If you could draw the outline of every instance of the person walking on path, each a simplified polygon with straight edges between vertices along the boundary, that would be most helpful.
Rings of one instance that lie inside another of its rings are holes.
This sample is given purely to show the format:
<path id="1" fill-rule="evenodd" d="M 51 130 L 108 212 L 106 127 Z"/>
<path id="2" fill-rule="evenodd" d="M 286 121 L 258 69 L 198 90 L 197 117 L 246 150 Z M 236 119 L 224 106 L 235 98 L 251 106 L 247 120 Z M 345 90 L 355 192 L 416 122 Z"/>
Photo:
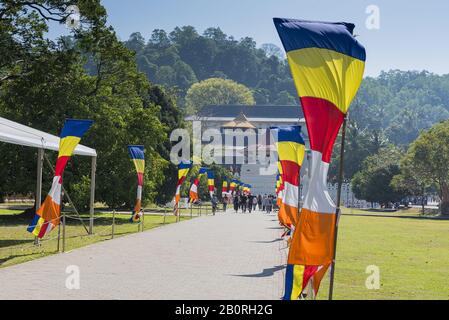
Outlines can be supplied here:
<path id="1" fill-rule="evenodd" d="M 243 193 L 240 198 L 241 207 L 242 209 L 242 213 L 246 213 L 247 207 L 247 198 Z"/>
<path id="2" fill-rule="evenodd" d="M 235 195 L 233 201 L 233 202 L 235 213 L 238 213 L 239 205 L 239 199 L 238 195 Z"/>
<path id="3" fill-rule="evenodd" d="M 262 196 L 259 194 L 257 199 L 259 210 L 260 211 L 262 211 Z"/>
<path id="4" fill-rule="evenodd" d="M 258 198 L 255 196 L 254 196 L 252 201 L 253 203 L 252 202 L 253 207 L 253 211 L 256 211 L 258 202 Z"/>
<path id="5" fill-rule="evenodd" d="M 266 211 L 267 197 L 266 193 L 263 197 L 262 202 L 262 211 Z"/>
<path id="6" fill-rule="evenodd" d="M 248 195 L 247 200 L 247 207 L 250 214 L 252 211 L 252 207 L 253 207 L 252 205 L 253 197 L 250 193 L 250 195 Z"/>
<path id="7" fill-rule="evenodd" d="M 212 212 L 214 216 L 216 212 L 218 207 L 218 199 L 216 195 L 214 194 L 212 197 L 211 201 L 212 205 Z"/>
<path id="8" fill-rule="evenodd" d="M 273 204 L 271 196 L 268 196 L 266 199 L 266 211 L 269 215 L 271 213 L 272 209 L 272 204 Z"/>
<path id="9" fill-rule="evenodd" d="M 226 212 L 227 210 L 228 200 L 228 196 L 226 195 L 225 194 L 222 200 L 223 204 L 223 211 Z"/>

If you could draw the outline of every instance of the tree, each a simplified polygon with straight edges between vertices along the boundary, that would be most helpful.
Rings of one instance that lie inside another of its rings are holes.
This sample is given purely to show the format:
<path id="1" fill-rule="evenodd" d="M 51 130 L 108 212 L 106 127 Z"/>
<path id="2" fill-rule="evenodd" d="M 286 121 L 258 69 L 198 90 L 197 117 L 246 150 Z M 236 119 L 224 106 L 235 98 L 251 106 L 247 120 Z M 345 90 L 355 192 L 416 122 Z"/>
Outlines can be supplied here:
<path id="1" fill-rule="evenodd" d="M 229 104 L 246 105 L 254 105 L 255 101 L 251 91 L 246 87 L 231 80 L 216 78 L 212 78 L 195 84 L 188 90 L 186 97 L 186 106 L 188 114 L 195 114 L 205 106 L 210 105 L 225 105 Z"/>
<path id="2" fill-rule="evenodd" d="M 281 60 L 285 59 L 285 55 L 282 49 L 277 46 L 277 45 L 271 43 L 261 44 L 261 49 L 264 51 L 268 58 L 269 57 L 274 56 Z"/>
<path id="3" fill-rule="evenodd" d="M 449 124 L 449 120 L 434 126 L 420 135 L 417 140 L 412 143 L 402 161 L 401 175 L 398 179 L 410 178 L 418 183 L 417 185 L 424 188 L 430 184 L 438 190 L 441 201 L 441 213 L 444 215 L 449 215 Z M 410 183 L 405 184 L 410 186 Z"/>
<path id="4" fill-rule="evenodd" d="M 400 171 L 399 164 L 401 152 L 396 148 L 391 146 L 381 150 L 378 154 L 367 157 L 363 164 L 362 170 L 356 174 L 352 180 L 352 189 L 355 195 L 359 199 L 363 199 L 372 203 L 377 202 L 384 206 L 388 206 L 389 202 L 396 202 L 401 200 L 406 195 L 400 190 L 394 189 L 391 183 L 394 176 L 396 176 Z"/>
<path id="5" fill-rule="evenodd" d="M 284 90 L 284 91 L 279 92 L 277 100 L 275 102 L 276 105 L 297 105 L 297 102 L 295 98 L 289 94 L 289 92 Z"/>
<path id="6" fill-rule="evenodd" d="M 170 164 L 161 156 L 170 145 L 167 134 L 179 125 L 180 113 L 168 93 L 150 84 L 144 74 L 137 72 L 135 53 L 126 48 L 117 38 L 113 29 L 105 25 L 106 13 L 98 1 L 77 1 L 84 20 L 88 18 L 93 21 L 79 30 L 73 30 L 71 38 L 64 38 L 54 41 L 45 39 L 43 34 L 50 18 L 45 15 L 48 10 L 62 16 L 66 6 L 73 1 L 56 1 L 27 2 L 5 1 L 0 8 L 1 31 L 8 30 L 4 39 L 8 39 L 9 32 L 25 30 L 27 37 L 9 38 L 11 52 L 18 53 L 16 57 L 27 62 L 18 69 L 13 59 L 2 61 L 2 73 L 8 75 L 0 84 L 0 114 L 10 119 L 57 135 L 66 118 L 85 118 L 95 120 L 94 125 L 81 142 L 96 149 L 98 153 L 96 200 L 107 204 L 112 207 L 129 207 L 135 201 L 136 173 L 127 153 L 127 144 L 143 144 L 146 151 L 146 176 L 144 188 L 144 202 L 154 201 L 165 180 L 165 172 Z M 8 186 L 1 193 L 34 193 L 36 150 L 1 144 L 0 149 L 2 156 L 0 163 L 0 186 Z M 89 182 L 90 160 L 82 157 L 72 157 L 64 175 L 64 182 L 69 192 L 81 206 L 86 200 L 84 193 Z M 49 188 L 50 170 L 45 170 L 44 190 Z M 29 7 L 30 3 L 41 9 L 42 15 Z M 56 153 L 47 152 L 54 164 Z M 16 46 L 18 50 L 11 50 L 12 46 Z"/>

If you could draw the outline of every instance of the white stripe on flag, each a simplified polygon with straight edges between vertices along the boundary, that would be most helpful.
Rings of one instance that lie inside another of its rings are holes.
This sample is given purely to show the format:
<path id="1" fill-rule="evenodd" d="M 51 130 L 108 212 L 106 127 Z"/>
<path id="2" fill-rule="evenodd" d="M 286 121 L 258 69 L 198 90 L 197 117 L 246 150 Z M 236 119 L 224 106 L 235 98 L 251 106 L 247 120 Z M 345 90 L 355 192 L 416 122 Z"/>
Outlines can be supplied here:
<path id="1" fill-rule="evenodd" d="M 142 186 L 138 186 L 137 189 L 137 199 L 141 200 L 142 198 Z"/>
<path id="2" fill-rule="evenodd" d="M 48 194 L 52 199 L 52 201 L 58 205 L 60 205 L 61 191 L 61 187 L 60 181 L 61 177 L 57 176 L 56 175 L 53 179 L 52 185 L 51 189 Z"/>
<path id="3" fill-rule="evenodd" d="M 285 182 L 284 185 L 283 203 L 289 206 L 293 207 L 298 208 L 298 191 L 299 191 L 298 187 L 287 182 Z"/>
<path id="4" fill-rule="evenodd" d="M 322 161 L 322 153 L 312 150 L 310 179 L 308 185 L 303 207 L 311 211 L 319 213 L 334 214 L 336 213 L 336 207 L 329 193 L 327 183 L 327 177 L 329 169 L 329 164 Z"/>

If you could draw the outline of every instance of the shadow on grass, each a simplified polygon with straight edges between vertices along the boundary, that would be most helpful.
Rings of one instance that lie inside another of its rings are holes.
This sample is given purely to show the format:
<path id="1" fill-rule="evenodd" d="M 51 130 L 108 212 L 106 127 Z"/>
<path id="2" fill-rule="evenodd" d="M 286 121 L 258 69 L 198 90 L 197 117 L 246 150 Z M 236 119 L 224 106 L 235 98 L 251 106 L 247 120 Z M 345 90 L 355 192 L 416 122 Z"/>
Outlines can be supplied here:
<path id="1" fill-rule="evenodd" d="M 395 215 L 375 214 L 370 214 L 366 213 L 368 214 L 342 214 L 342 216 L 364 217 L 385 218 L 394 218 L 405 219 L 426 220 L 449 220 L 449 216 L 409 216 L 401 215 L 403 216 Z"/>
<path id="2" fill-rule="evenodd" d="M 32 239 L 25 239 L 21 240 L 0 240 L 0 248 L 5 248 L 9 247 L 14 246 L 25 244 L 30 244 L 30 245 L 34 243 L 34 240 Z"/>
<path id="3" fill-rule="evenodd" d="M 30 254 L 16 255 L 12 255 L 4 258 L 0 258 L 0 266 L 8 262 L 13 259 L 17 258 L 21 258 L 33 255 L 35 255 L 38 253 L 28 253 Z"/>
<path id="4" fill-rule="evenodd" d="M 281 265 L 279 266 L 275 266 L 271 268 L 265 269 L 260 273 L 255 274 L 241 275 L 230 275 L 236 277 L 257 278 L 261 278 L 268 277 L 272 276 L 277 272 L 284 270 L 286 267 L 285 265 Z"/>

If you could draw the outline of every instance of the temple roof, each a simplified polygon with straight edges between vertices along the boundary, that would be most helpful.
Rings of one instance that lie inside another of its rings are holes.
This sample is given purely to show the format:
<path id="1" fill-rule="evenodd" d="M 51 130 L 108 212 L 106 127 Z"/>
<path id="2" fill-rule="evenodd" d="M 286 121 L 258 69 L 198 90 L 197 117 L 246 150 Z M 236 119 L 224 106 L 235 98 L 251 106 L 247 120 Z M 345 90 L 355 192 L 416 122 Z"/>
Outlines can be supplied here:
<path id="1" fill-rule="evenodd" d="M 222 128 L 226 128 L 231 129 L 229 128 L 236 129 L 256 129 L 256 127 L 252 124 L 249 122 L 247 118 L 243 112 L 241 112 L 234 120 L 224 124 L 222 127 Z"/>

